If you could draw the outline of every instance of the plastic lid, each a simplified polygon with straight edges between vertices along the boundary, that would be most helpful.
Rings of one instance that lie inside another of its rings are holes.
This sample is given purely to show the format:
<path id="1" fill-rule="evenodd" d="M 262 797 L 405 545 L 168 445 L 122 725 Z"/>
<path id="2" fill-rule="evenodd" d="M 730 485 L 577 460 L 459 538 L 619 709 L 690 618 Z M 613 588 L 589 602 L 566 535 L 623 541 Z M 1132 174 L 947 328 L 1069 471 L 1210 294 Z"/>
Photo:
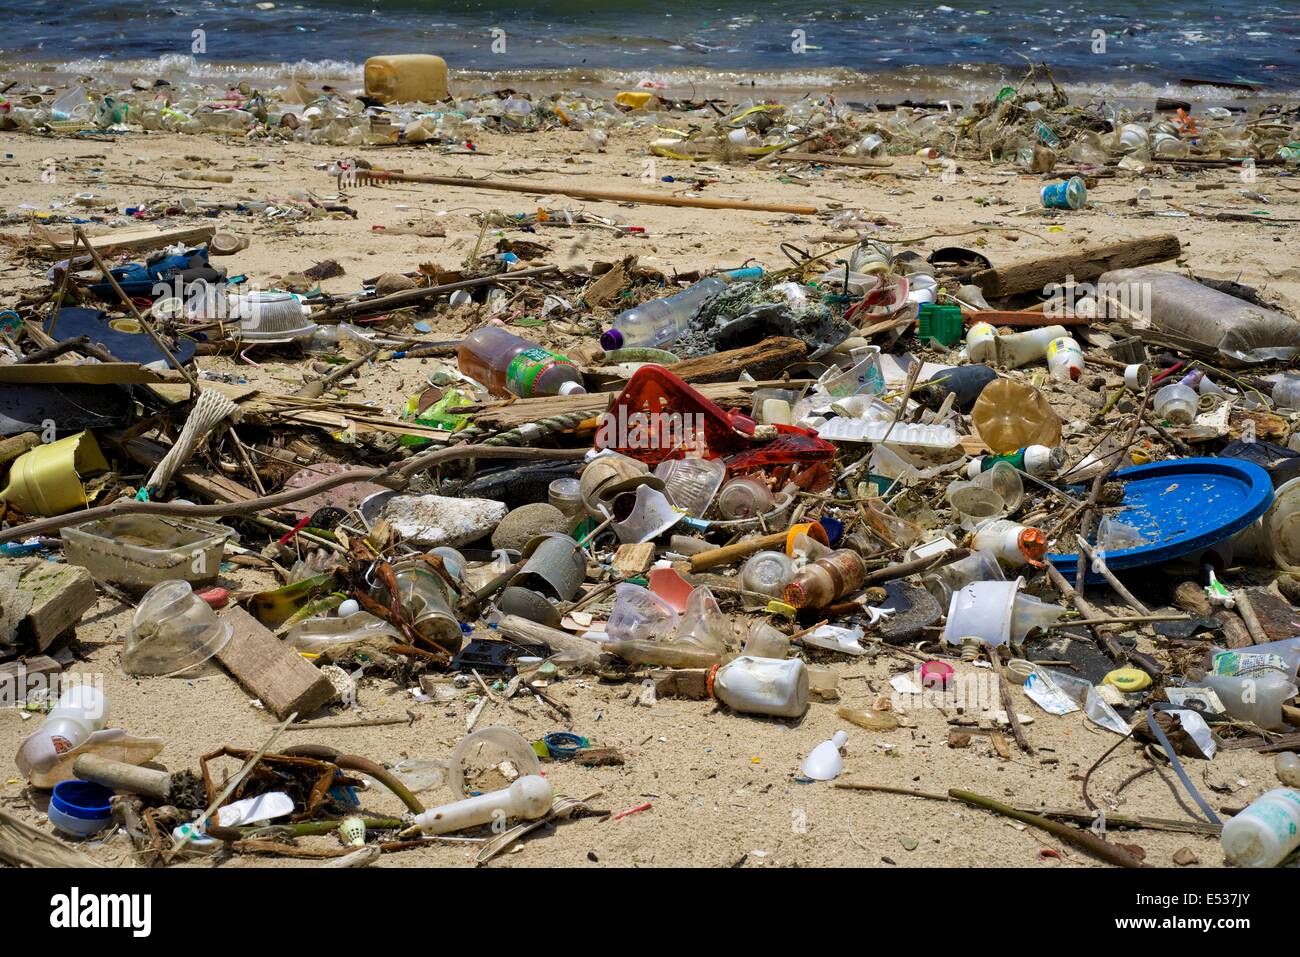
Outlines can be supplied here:
<path id="1" fill-rule="evenodd" d="M 190 670 L 206 661 L 224 648 L 233 631 L 232 626 L 220 619 L 211 607 L 194 594 L 188 582 L 174 580 L 160 583 L 146 593 L 138 607 L 125 642 L 121 665 L 131 675 L 171 675 Z"/>
<path id="2" fill-rule="evenodd" d="M 599 341 L 602 349 L 607 352 L 622 348 L 625 340 L 621 331 L 615 328 L 611 328 L 601 334 Z"/>
<path id="3" fill-rule="evenodd" d="M 565 396 L 575 394 L 586 394 L 587 391 L 581 383 L 574 381 L 567 381 L 562 383 L 559 389 L 559 395 Z"/>
<path id="4" fill-rule="evenodd" d="M 112 815 L 111 802 L 113 791 L 99 784 L 80 780 L 62 781 L 54 787 L 50 802 L 52 806 L 70 817 L 93 821 L 104 819 Z"/>

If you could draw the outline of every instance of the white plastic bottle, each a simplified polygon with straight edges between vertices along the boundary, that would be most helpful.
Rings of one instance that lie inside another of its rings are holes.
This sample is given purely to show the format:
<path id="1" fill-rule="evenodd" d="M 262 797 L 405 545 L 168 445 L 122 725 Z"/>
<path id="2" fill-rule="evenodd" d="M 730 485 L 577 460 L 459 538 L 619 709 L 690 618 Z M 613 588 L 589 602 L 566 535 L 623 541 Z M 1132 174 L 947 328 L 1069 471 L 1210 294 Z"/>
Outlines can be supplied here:
<path id="1" fill-rule="evenodd" d="M 496 819 L 518 817 L 534 820 L 546 814 L 553 805 L 553 789 L 548 779 L 540 775 L 526 775 L 519 778 L 506 788 L 467 798 L 425 811 L 415 817 L 414 822 L 426 834 L 444 834 L 492 822 Z"/>
<path id="2" fill-rule="evenodd" d="M 809 694 L 809 681 L 806 664 L 800 659 L 783 660 L 748 656 L 740 656 L 721 666 L 712 674 L 709 689 L 713 697 L 739 712 L 786 717 L 799 717 L 807 710 Z"/>
<path id="3" fill-rule="evenodd" d="M 1046 553 L 1047 541 L 1045 534 L 1039 529 L 1027 526 L 1005 519 L 990 520 L 977 527 L 971 545 L 972 550 L 987 551 L 1012 567 L 1019 567 L 1030 563 L 1040 565 Z"/>
<path id="4" fill-rule="evenodd" d="M 1062 382 L 1069 381 L 1078 381 L 1085 366 L 1082 350 L 1078 342 L 1070 336 L 1061 336 L 1050 341 L 1046 352 L 1049 369 L 1049 373 L 1054 380 Z"/>
<path id="5" fill-rule="evenodd" d="M 998 336 L 995 341 L 995 351 L 998 364 L 1008 368 L 1016 368 L 1043 359 L 1047 353 L 1049 344 L 1056 339 L 1069 337 L 1064 326 L 1054 325 L 1011 334 Z"/>
<path id="6" fill-rule="evenodd" d="M 18 768 L 28 777 L 32 771 L 43 772 L 53 766 L 60 756 L 77 748 L 96 732 L 106 727 L 108 716 L 107 700 L 99 688 L 89 684 L 75 684 L 64 691 L 40 728 L 22 742 L 17 759 Z"/>
<path id="7" fill-rule="evenodd" d="M 1266 792 L 1224 825 L 1221 836 L 1222 844 L 1227 861 L 1235 866 L 1264 868 L 1276 866 L 1300 845 L 1300 791 L 1289 788 L 1276 788 Z"/>

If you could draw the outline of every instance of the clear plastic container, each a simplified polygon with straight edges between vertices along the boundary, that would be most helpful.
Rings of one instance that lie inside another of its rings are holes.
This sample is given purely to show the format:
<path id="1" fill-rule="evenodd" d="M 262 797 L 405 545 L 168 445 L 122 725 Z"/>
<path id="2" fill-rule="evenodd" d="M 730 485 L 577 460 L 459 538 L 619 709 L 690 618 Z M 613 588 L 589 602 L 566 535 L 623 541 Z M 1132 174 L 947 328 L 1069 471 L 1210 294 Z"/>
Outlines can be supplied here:
<path id="1" fill-rule="evenodd" d="M 762 619 L 753 622 L 748 631 L 742 653 L 747 656 L 763 658 L 783 659 L 788 658 L 791 644 L 790 638 Z"/>
<path id="2" fill-rule="evenodd" d="M 572 520 L 577 521 L 586 515 L 586 510 L 581 493 L 581 484 L 579 479 L 570 477 L 553 480 L 548 487 L 548 502 Z"/>
<path id="3" fill-rule="evenodd" d="M 695 457 L 677 459 L 667 459 L 655 467 L 654 474 L 664 481 L 664 492 L 675 507 L 696 518 L 702 518 L 706 513 L 726 476 L 727 468 L 721 460 Z"/>
<path id="4" fill-rule="evenodd" d="M 1280 707 L 1297 694 L 1297 685 L 1282 671 L 1268 668 L 1237 675 L 1208 674 L 1203 680 L 1205 685 L 1214 689 L 1229 715 L 1237 720 L 1251 722 L 1267 730 L 1278 730 L 1286 724 Z"/>
<path id="5" fill-rule="evenodd" d="M 511 728 L 493 725 L 475 731 L 467 735 L 459 742 L 448 763 L 448 783 L 452 791 L 463 798 L 471 793 L 494 790 L 507 786 L 519 777 L 542 774 L 540 760 L 528 741 Z"/>
<path id="6" fill-rule="evenodd" d="M 750 476 L 740 476 L 727 481 L 719 491 L 715 510 L 722 519 L 731 520 L 751 518 L 768 513 L 775 506 L 775 498 L 766 483 Z"/>
<path id="7" fill-rule="evenodd" d="M 290 630 L 286 640 L 289 645 L 304 653 L 321 655 L 329 658 L 354 649 L 359 646 L 380 650 L 392 644 L 403 643 L 402 635 L 389 623 L 365 611 L 358 611 L 345 617 L 321 617 L 305 619 Z"/>
<path id="8" fill-rule="evenodd" d="M 130 675 L 174 676 L 186 673 L 205 663 L 225 647 L 233 631 L 232 626 L 218 617 L 212 608 L 195 594 L 187 581 L 165 581 L 155 586 L 146 593 L 138 606 L 126 639 L 121 659 L 123 669 Z"/>
<path id="9" fill-rule="evenodd" d="M 1156 416 L 1174 426 L 1190 425 L 1196 416 L 1199 398 L 1195 390 L 1180 383 L 1173 383 L 1158 390 L 1153 397 L 1153 407 Z"/>
<path id="10" fill-rule="evenodd" d="M 502 396 L 513 395 L 525 398 L 544 395 L 565 395 L 586 393 L 581 373 L 570 359 L 550 352 L 535 343 L 494 326 L 486 326 L 471 333 L 463 339 L 458 349 L 458 364 L 461 372 L 483 384 L 492 394 Z"/>
<path id="11" fill-rule="evenodd" d="M 923 576 L 922 583 L 943 607 L 948 607 L 954 592 L 974 581 L 999 581 L 1006 580 L 1000 564 L 991 552 L 975 550 L 965 558 L 936 568 Z"/>
<path id="12" fill-rule="evenodd" d="M 61 529 L 65 557 L 69 564 L 85 567 L 95 579 L 123 585 L 146 588 L 171 579 L 196 582 L 209 581 L 218 576 L 226 541 L 236 533 L 220 524 L 147 515 L 119 515 Z"/>
<path id="13" fill-rule="evenodd" d="M 667 602 L 642 586 L 624 582 L 615 586 L 616 598 L 605 627 L 605 634 L 610 641 L 642 639 L 662 640 L 676 631 L 679 623 L 679 616 Z"/>
<path id="14" fill-rule="evenodd" d="M 731 619 L 723 613 L 717 600 L 710 589 L 701 585 L 692 591 L 672 640 L 674 644 L 687 644 L 718 653 L 724 652 L 734 636 Z"/>
<path id="15" fill-rule="evenodd" d="M 1300 789 L 1300 756 L 1292 752 L 1279 752 L 1275 759 L 1275 771 L 1282 784 L 1290 788 Z"/>
<path id="16" fill-rule="evenodd" d="M 1276 382 L 1272 390 L 1271 397 L 1275 408 L 1280 409 L 1295 410 L 1300 409 L 1300 378 L 1292 377 L 1284 377 Z"/>

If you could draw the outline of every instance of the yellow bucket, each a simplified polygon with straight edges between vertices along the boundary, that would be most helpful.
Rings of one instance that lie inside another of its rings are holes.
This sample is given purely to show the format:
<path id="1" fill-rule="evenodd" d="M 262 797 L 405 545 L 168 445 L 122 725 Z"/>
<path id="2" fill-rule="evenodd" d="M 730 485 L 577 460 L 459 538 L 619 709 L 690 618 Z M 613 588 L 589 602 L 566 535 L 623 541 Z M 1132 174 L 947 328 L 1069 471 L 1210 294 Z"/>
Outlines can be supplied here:
<path id="1" fill-rule="evenodd" d="M 11 502 L 30 515 L 53 516 L 87 506 L 88 502 L 80 476 L 108 470 L 109 466 L 90 431 L 85 432 L 34 448 L 14 461 L 10 471 L 8 486 L 0 494 L 0 500 Z"/>

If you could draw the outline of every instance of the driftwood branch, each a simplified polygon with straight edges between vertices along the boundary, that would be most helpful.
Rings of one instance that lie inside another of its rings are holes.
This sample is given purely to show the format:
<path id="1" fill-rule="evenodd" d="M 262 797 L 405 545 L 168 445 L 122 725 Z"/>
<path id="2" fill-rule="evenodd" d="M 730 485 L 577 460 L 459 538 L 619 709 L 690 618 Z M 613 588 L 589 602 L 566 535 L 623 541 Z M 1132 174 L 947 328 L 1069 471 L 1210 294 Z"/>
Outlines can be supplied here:
<path id="1" fill-rule="evenodd" d="M 339 486 L 361 482 L 371 482 L 395 489 L 404 488 L 415 475 L 422 471 L 448 462 L 473 459 L 513 459 L 533 460 L 582 458 L 587 449 L 545 449 L 517 447 L 460 445 L 425 452 L 401 463 L 382 468 L 361 469 L 330 476 L 310 485 L 240 502 L 199 505 L 137 501 L 133 499 L 122 499 L 111 504 L 26 523 L 0 532 L 0 543 L 51 533 L 65 527 L 123 514 L 146 514 L 202 518 L 216 518 L 240 516 L 285 506 Z"/>

